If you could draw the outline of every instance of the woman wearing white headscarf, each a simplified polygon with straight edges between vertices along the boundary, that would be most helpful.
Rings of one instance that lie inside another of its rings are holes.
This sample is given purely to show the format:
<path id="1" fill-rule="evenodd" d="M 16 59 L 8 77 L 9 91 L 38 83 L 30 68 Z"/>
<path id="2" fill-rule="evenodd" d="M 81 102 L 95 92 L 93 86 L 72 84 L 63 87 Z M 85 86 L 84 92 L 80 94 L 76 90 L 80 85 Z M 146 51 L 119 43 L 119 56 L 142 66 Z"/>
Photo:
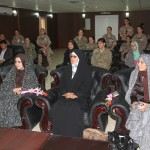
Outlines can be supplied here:
<path id="1" fill-rule="evenodd" d="M 127 91 L 125 99 L 131 106 L 131 111 L 128 118 L 126 123 L 126 127 L 130 132 L 130 136 L 134 141 L 135 143 L 139 144 L 140 150 L 149 150 L 150 148 L 150 103 L 150 95 L 149 97 L 150 91 L 150 55 L 146 54 L 142 54 L 139 59 L 135 69 L 131 74 L 129 84 L 129 90 Z"/>

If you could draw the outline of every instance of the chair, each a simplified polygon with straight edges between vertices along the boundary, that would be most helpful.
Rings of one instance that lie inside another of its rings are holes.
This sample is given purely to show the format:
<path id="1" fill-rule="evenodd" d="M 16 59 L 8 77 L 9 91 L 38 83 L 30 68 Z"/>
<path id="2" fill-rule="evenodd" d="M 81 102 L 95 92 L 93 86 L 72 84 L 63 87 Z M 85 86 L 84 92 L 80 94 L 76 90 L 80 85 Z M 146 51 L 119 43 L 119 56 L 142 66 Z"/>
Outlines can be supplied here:
<path id="1" fill-rule="evenodd" d="M 84 113 L 84 123 L 85 127 L 88 127 L 99 128 L 104 131 L 106 127 L 108 119 L 107 107 L 105 103 L 105 100 L 106 96 L 109 92 L 108 88 L 107 90 L 108 85 L 111 80 L 111 75 L 109 71 L 105 69 L 91 66 L 92 74 L 92 78 L 93 82 L 92 83 L 91 94 L 90 98 L 91 100 L 90 105 L 90 109 L 89 111 Z M 52 105 L 57 101 L 58 97 L 60 80 L 61 80 L 61 77 L 65 68 L 66 67 L 62 67 L 52 71 L 50 74 L 53 78 L 54 80 L 52 83 L 52 87 L 51 89 L 47 91 L 48 95 L 48 97 L 40 96 L 38 96 L 35 102 L 38 107 L 42 109 L 42 116 L 40 122 L 40 128 L 42 132 L 51 132 L 52 126 L 52 124 L 50 120 L 50 110 Z"/>
<path id="2" fill-rule="evenodd" d="M 127 130 L 126 131 L 125 125 L 127 118 L 129 114 L 130 110 L 129 108 L 130 108 L 129 104 L 125 101 L 125 95 L 128 89 L 130 76 L 134 68 L 126 68 L 128 69 L 120 70 L 112 74 L 112 81 L 114 85 L 115 89 L 119 94 L 119 96 L 113 98 L 112 103 L 109 108 L 109 113 L 111 117 L 116 119 L 116 123 L 115 130 L 118 130 L 120 133 L 125 134 Z"/>
<path id="3" fill-rule="evenodd" d="M 20 127 L 18 128 L 27 129 L 31 130 L 40 120 L 41 114 L 41 110 L 36 106 L 34 100 L 35 102 L 35 94 L 26 94 L 25 96 L 21 97 L 18 101 L 17 106 L 21 116 L 22 122 L 23 125 Z M 41 86 L 44 90 L 45 88 L 45 77 L 47 76 L 48 72 L 44 67 L 36 65 L 34 65 L 35 72 L 37 76 L 39 82 L 40 88 Z M 2 83 L 6 75 L 10 70 L 12 66 L 13 65 L 9 65 L 7 66 L 1 66 L 0 69 L 0 84 Z"/>

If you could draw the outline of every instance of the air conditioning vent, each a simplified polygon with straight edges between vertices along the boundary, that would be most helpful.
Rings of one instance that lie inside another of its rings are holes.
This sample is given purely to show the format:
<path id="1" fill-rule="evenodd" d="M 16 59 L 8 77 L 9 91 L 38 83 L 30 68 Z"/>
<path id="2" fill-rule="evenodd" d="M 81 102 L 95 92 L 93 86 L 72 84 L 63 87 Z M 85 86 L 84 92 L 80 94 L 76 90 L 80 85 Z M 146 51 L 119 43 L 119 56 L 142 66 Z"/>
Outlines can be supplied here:
<path id="1" fill-rule="evenodd" d="M 12 8 L 2 7 L 0 7 L 0 15 L 12 15 Z"/>

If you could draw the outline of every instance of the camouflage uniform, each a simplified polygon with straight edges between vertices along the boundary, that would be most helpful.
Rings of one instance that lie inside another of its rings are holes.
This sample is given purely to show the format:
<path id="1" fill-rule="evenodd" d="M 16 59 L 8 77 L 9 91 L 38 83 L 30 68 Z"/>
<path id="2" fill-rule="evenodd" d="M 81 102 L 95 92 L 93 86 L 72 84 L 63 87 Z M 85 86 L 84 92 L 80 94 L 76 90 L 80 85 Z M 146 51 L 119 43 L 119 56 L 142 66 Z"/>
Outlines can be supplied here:
<path id="1" fill-rule="evenodd" d="M 120 48 L 121 56 L 121 60 L 124 61 L 125 55 L 125 54 L 129 52 L 130 49 L 131 51 L 131 44 L 126 43 L 122 43 Z"/>
<path id="2" fill-rule="evenodd" d="M 52 61 L 51 58 L 51 50 L 50 46 L 51 42 L 49 37 L 47 36 L 49 35 L 39 35 L 37 38 L 36 43 L 37 41 L 37 46 L 38 44 L 41 48 L 42 51 L 42 47 L 41 46 L 47 47 L 47 51 L 46 49 L 45 54 L 47 57 L 47 59 L 49 66 L 48 68 L 50 69 Z M 41 65 L 42 65 L 42 54 L 38 54 L 38 64 Z"/>
<path id="3" fill-rule="evenodd" d="M 91 44 L 87 43 L 89 44 L 86 44 L 86 50 L 93 50 L 97 48 L 99 46 L 95 43 Z"/>
<path id="4" fill-rule="evenodd" d="M 28 46 L 27 46 L 24 42 L 23 47 L 25 51 L 25 55 L 32 60 L 34 60 L 37 56 L 35 49 L 35 45 L 34 44 L 30 42 Z"/>
<path id="5" fill-rule="evenodd" d="M 132 26 L 127 26 L 129 27 L 123 26 L 122 26 L 119 31 L 120 36 L 123 41 L 127 40 L 126 39 L 126 35 L 127 37 L 128 35 L 132 37 L 133 33 L 134 35 L 134 30 Z"/>
<path id="6" fill-rule="evenodd" d="M 104 49 L 96 48 L 93 52 L 91 60 L 91 64 L 94 66 L 95 66 L 107 69 L 109 70 L 110 66 L 110 65 L 112 62 L 112 53 L 109 49 L 105 48 Z"/>
<path id="7" fill-rule="evenodd" d="M 79 49 L 81 49 L 85 50 L 86 49 L 87 39 L 86 37 L 82 36 L 81 40 L 79 37 L 80 36 L 76 36 L 74 39 L 74 40 L 76 43 Z"/>
<path id="8" fill-rule="evenodd" d="M 139 46 L 139 50 L 145 50 L 147 45 L 147 38 L 145 34 L 143 34 L 140 36 L 137 35 L 139 34 L 135 34 L 132 39 L 132 41 L 136 41 L 137 42 Z"/>
<path id="9" fill-rule="evenodd" d="M 113 50 L 114 46 L 116 46 L 116 39 L 114 35 L 112 34 L 107 34 L 103 35 L 103 37 L 106 41 L 106 47 L 111 50 Z M 113 48 L 112 49 L 112 47 L 113 47 Z"/>
<path id="10" fill-rule="evenodd" d="M 24 37 L 20 34 L 18 35 L 14 35 L 11 42 L 12 45 L 18 45 L 22 46 L 22 45 L 24 42 Z"/>

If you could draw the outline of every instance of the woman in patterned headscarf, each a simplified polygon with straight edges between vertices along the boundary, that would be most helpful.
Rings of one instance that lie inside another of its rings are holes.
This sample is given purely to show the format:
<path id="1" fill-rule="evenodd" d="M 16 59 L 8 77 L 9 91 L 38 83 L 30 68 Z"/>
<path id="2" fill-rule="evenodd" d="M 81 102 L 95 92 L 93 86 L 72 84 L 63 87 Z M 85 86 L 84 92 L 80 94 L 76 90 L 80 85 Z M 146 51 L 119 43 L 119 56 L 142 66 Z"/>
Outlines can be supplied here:
<path id="1" fill-rule="evenodd" d="M 14 65 L 6 76 L 3 82 L 0 86 L 0 127 L 10 127 L 21 126 L 22 124 L 19 110 L 17 108 L 18 99 L 21 98 L 21 91 L 23 90 L 27 90 L 29 89 L 38 87 L 38 81 L 34 72 L 32 63 L 28 60 L 24 54 L 18 54 L 15 59 L 15 61 Z"/>
<path id="2" fill-rule="evenodd" d="M 150 55 L 146 54 L 142 54 L 139 59 L 136 66 L 135 70 L 131 73 L 129 84 L 129 88 L 126 94 L 126 96 L 125 98 L 129 105 L 131 105 L 131 111 L 127 120 L 126 125 L 126 127 L 129 131 L 130 129 L 130 136 L 134 141 L 135 143 L 139 144 L 140 150 L 149 150 L 150 148 L 150 123 L 150 78 Z"/>
<path id="3" fill-rule="evenodd" d="M 135 67 L 138 59 L 139 59 L 140 55 L 144 52 L 140 50 L 139 51 L 139 47 L 137 42 L 135 41 L 134 40 L 131 44 L 131 51 L 130 49 L 125 58 L 125 64 L 130 67 Z"/>

